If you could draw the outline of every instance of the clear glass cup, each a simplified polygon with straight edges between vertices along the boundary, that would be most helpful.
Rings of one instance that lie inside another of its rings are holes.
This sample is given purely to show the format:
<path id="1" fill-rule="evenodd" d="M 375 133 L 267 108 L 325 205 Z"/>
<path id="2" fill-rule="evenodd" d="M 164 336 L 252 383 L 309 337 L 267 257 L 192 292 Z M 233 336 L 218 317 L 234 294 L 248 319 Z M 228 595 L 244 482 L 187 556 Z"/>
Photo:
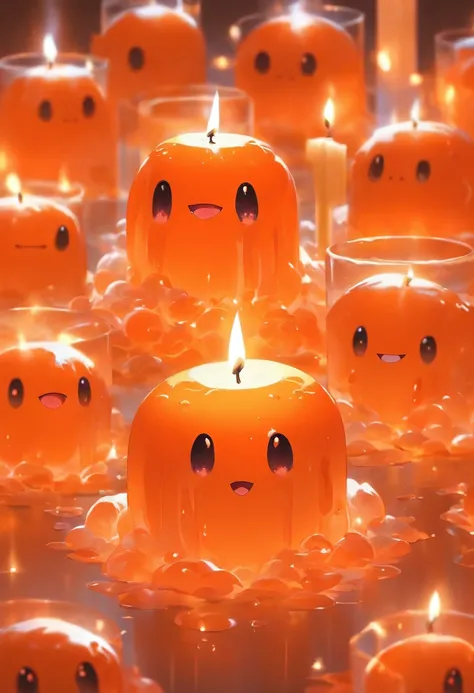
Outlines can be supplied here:
<path id="1" fill-rule="evenodd" d="M 69 181 L 66 174 L 57 182 L 49 181 L 21 180 L 21 189 L 23 194 L 47 199 L 52 202 L 66 207 L 77 216 L 80 221 L 82 221 L 82 216 L 85 191 L 83 186 L 79 183 Z M 0 197 L 7 197 L 12 195 L 12 191 L 9 187 L 8 178 L 7 174 L 0 186 Z"/>
<path id="2" fill-rule="evenodd" d="M 438 33 L 435 37 L 436 94 L 439 109 L 444 119 L 451 124 L 466 130 L 470 134 L 474 134 L 474 128 L 471 124 L 474 117 L 474 90 L 465 86 L 459 75 L 459 67 L 464 60 L 474 59 L 474 28 L 449 30 Z"/>
<path id="3" fill-rule="evenodd" d="M 107 62 L 108 61 L 85 54 L 73 53 L 64 53 L 60 52 L 54 60 L 54 65 L 58 67 L 70 67 L 76 69 L 78 76 L 81 71 L 86 71 L 103 90 L 106 90 L 107 82 Z M 7 56 L 0 59 L 0 92 L 4 90 L 12 81 L 34 68 L 40 68 L 46 64 L 45 56 L 41 53 L 25 53 Z M 73 71 L 71 71 L 70 79 L 75 80 Z"/>
<path id="4" fill-rule="evenodd" d="M 140 8 L 156 5 L 168 7 L 172 9 L 181 10 L 193 17 L 198 23 L 200 19 L 201 9 L 201 0 L 106 0 L 102 0 L 101 5 L 101 32 L 104 33 L 118 16 L 125 12 Z"/>

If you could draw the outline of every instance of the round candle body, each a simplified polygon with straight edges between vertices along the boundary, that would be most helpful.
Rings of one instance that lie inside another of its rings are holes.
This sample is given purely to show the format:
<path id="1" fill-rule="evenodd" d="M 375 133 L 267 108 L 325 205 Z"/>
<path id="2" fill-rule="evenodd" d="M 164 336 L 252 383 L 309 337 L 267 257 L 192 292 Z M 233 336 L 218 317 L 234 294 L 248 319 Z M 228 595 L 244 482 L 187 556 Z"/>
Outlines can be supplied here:
<path id="1" fill-rule="evenodd" d="M 122 13 L 114 21 L 104 34 L 93 36 L 92 50 L 95 55 L 106 58 L 109 62 L 109 91 L 114 99 L 128 99 L 141 95 L 150 90 L 159 86 L 173 86 L 204 83 L 206 79 L 206 49 L 203 35 L 193 19 L 186 14 L 156 4 Z"/>
<path id="2" fill-rule="evenodd" d="M 12 297 L 19 301 L 40 302 L 44 299 L 59 303 L 67 302 L 73 298 L 84 293 L 87 269 L 86 248 L 85 239 L 80 231 L 77 218 L 66 208 L 42 198 L 25 196 L 21 202 L 17 197 L 0 198 L 0 297 Z"/>
<path id="3" fill-rule="evenodd" d="M 86 196 L 111 195 L 115 192 L 117 180 L 117 127 L 111 106 L 90 73 L 88 69 L 59 64 L 51 67 L 43 66 L 32 68 L 14 80 L 4 91 L 0 100 L 0 128 L 2 147 L 7 154 L 10 166 L 21 178 L 58 181 L 65 172 L 68 178 L 84 185 Z"/>
<path id="4" fill-rule="evenodd" d="M 217 561 L 221 566 L 259 565 L 286 547 L 296 547 L 309 535 L 320 532 L 335 542 L 347 529 L 346 504 L 346 461 L 344 428 L 336 405 L 326 391 L 309 376 L 291 367 L 267 361 L 248 361 L 241 374 L 239 386 L 228 363 L 208 364 L 177 375 L 155 388 L 140 406 L 132 425 L 128 459 L 128 482 L 129 506 L 135 523 L 147 527 L 166 549 Z"/>
<path id="5" fill-rule="evenodd" d="M 304 146 L 306 139 L 326 135 L 323 113 L 328 98 L 332 98 L 336 106 L 337 121 L 336 126 L 337 139 L 346 143 L 353 137 L 353 132 L 344 132 L 344 124 L 352 124 L 350 130 L 354 128 L 354 121 L 365 114 L 365 89 L 363 60 L 352 38 L 339 26 L 329 21 L 302 13 L 278 17 L 262 23 L 245 37 L 238 47 L 236 61 L 236 85 L 250 95 L 254 102 L 257 133 L 261 138 L 272 143 L 291 142 Z"/>
<path id="6" fill-rule="evenodd" d="M 355 156 L 350 176 L 349 229 L 351 238 L 390 235 L 452 236 L 470 230 L 474 219 L 474 143 L 467 135 L 444 124 L 421 122 L 416 126 L 411 123 L 402 123 L 379 129 L 363 146 Z"/>
<path id="7" fill-rule="evenodd" d="M 17 464 L 23 461 L 57 467 L 76 472 L 93 464 L 98 446 L 103 443 L 110 428 L 111 405 L 105 384 L 95 370 L 93 363 L 74 348 L 58 343 L 44 343 L 27 344 L 9 349 L 0 354 L 0 390 L 3 394 L 0 400 L 0 460 L 12 464 Z"/>
<path id="8" fill-rule="evenodd" d="M 81 692 L 122 693 L 124 688 L 120 662 L 115 651 L 105 639 L 77 625 L 55 618 L 34 618 L 29 620 L 24 620 L 0 629 L 0 674 L 2 682 L 2 693 L 18 693 L 18 691 L 48 691 L 48 693 L 76 693 Z"/>
<path id="9" fill-rule="evenodd" d="M 408 638 L 386 649 L 373 659 L 367 668 L 365 682 L 365 693 L 414 693 L 462 693 L 466 691 L 474 690 L 474 649 L 469 643 L 459 638 L 446 635 L 426 634 Z M 451 687 L 447 686 L 451 681 Z"/>
<path id="10" fill-rule="evenodd" d="M 455 293 L 430 282 L 415 278 L 407 285 L 407 276 L 400 274 L 384 274 L 362 281 L 337 300 L 330 310 L 327 317 L 328 380 L 331 390 L 350 395 L 354 403 L 375 411 L 384 421 L 396 423 L 415 406 L 454 392 L 468 391 L 472 384 L 472 371 L 473 317 L 470 310 Z"/>
<path id="11" fill-rule="evenodd" d="M 249 137 L 216 133 L 214 146 L 204 134 L 189 134 L 166 141 L 151 153 L 138 172 L 131 189 L 127 211 L 127 250 L 134 272 L 141 279 L 153 273 L 165 274 L 173 285 L 201 299 L 237 298 L 248 291 L 261 295 L 273 295 L 288 303 L 294 299 L 300 287 L 300 278 L 296 270 L 299 262 L 299 234 L 296 192 L 294 182 L 286 166 L 267 146 Z"/>

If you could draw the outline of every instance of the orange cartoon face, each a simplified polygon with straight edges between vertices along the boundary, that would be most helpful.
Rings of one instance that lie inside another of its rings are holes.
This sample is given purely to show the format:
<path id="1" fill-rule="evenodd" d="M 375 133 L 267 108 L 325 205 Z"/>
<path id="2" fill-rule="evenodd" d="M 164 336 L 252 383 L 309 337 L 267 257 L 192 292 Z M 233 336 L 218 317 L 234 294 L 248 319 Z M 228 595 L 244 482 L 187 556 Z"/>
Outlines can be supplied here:
<path id="1" fill-rule="evenodd" d="M 270 294 L 289 302 L 295 298 L 300 285 L 300 279 L 296 271 L 299 261 L 297 203 L 294 182 L 286 166 L 266 145 L 243 136 L 216 134 L 217 146 L 209 145 L 205 136 L 200 147 L 200 135 L 188 135 L 164 142 L 147 159 L 136 176 L 130 194 L 127 212 L 127 250 L 133 269 L 140 278 L 156 272 L 166 275 L 173 285 L 201 299 L 239 298 L 245 291 L 266 295 Z"/>
<path id="2" fill-rule="evenodd" d="M 123 685 L 121 665 L 116 652 L 105 640 L 83 628 L 56 618 L 34 618 L 0 629 L 0 677 L 2 681 L 2 693 L 86 693 L 122 693 Z"/>
<path id="3" fill-rule="evenodd" d="M 474 648 L 467 642 L 455 637 L 439 635 L 424 635 L 413 637 L 389 647 L 371 661 L 366 671 L 364 693 L 426 693 L 460 693 L 474 689 Z"/>
<path id="4" fill-rule="evenodd" d="M 92 362 L 74 348 L 58 343 L 33 343 L 9 349 L 0 354 L 0 390 L 3 394 L 0 400 L 0 459 L 13 464 L 23 461 L 34 462 L 51 466 L 60 466 L 67 470 L 76 471 L 93 463 L 98 444 L 102 442 L 110 426 L 110 404 L 105 385 L 97 373 Z"/>
<path id="5" fill-rule="evenodd" d="M 474 183 L 474 142 L 466 135 L 446 125 L 420 122 L 416 127 L 411 122 L 386 127 L 377 131 L 358 152 L 353 163 L 350 181 L 349 225 L 351 238 L 390 235 L 454 236 L 471 229 L 474 216 L 474 198 L 472 194 Z"/>
<path id="6" fill-rule="evenodd" d="M 117 17 L 104 34 L 93 36 L 92 48 L 93 54 L 109 59 L 109 90 L 114 99 L 131 99 L 159 86 L 173 86 L 204 83 L 206 79 L 206 50 L 204 37 L 192 18 L 182 12 L 175 11 L 157 4 L 152 4 L 126 12 Z"/>
<path id="7" fill-rule="evenodd" d="M 319 531 L 332 540 L 338 540 L 347 529 L 346 506 L 346 461 L 344 429 L 337 407 L 326 391 L 311 378 L 292 368 L 269 362 L 249 361 L 245 369 L 255 368 L 257 377 L 265 377 L 265 371 L 275 365 L 284 370 L 285 379 L 260 387 L 246 387 L 245 383 L 252 380 L 251 372 L 242 373 L 242 383 L 229 390 L 217 389 L 205 377 L 207 365 L 179 374 L 156 388 L 141 405 L 132 425 L 128 459 L 129 504 L 135 523 L 147 526 L 169 551 L 182 550 L 186 555 L 212 559 L 224 567 L 260 565 L 286 547 L 297 548 L 303 539 Z M 222 366 L 228 364 L 211 364 L 211 369 Z"/>
<path id="8" fill-rule="evenodd" d="M 51 68 L 45 67 L 32 68 L 30 72 L 14 80 L 5 90 L 0 101 L 0 118 L 2 145 L 7 154 L 16 173 L 29 180 L 58 180 L 65 171 L 69 179 L 83 184 L 88 195 L 112 194 L 116 186 L 117 129 L 111 106 L 107 102 L 105 95 L 86 69 L 57 64 Z"/>
<path id="9" fill-rule="evenodd" d="M 385 274 L 363 281 L 341 297 L 328 312 L 327 323 L 328 377 L 331 390 L 350 395 L 354 402 L 377 412 L 385 422 L 396 423 L 416 405 L 465 389 L 472 373 L 472 313 L 455 293 L 421 279 L 412 279 L 400 274 Z"/>
<path id="10" fill-rule="evenodd" d="M 40 303 L 45 300 L 55 303 L 64 303 L 84 293 L 87 267 L 85 238 L 81 234 L 77 219 L 67 208 L 36 198 L 24 197 L 21 202 L 11 198 L 0 199 L 0 297 L 13 298 L 19 301 L 36 301 Z"/>
<path id="11" fill-rule="evenodd" d="M 352 122 L 365 111 L 365 93 L 363 60 L 351 37 L 339 26 L 326 20 L 299 13 L 294 16 L 283 16 L 262 23 L 244 38 L 238 48 L 236 62 L 236 85 L 250 95 L 254 101 L 257 130 L 258 135 L 267 141 L 275 142 L 275 138 L 299 134 L 303 143 L 308 137 L 325 136 L 323 112 L 328 98 L 332 98 L 337 106 L 337 123 Z"/>

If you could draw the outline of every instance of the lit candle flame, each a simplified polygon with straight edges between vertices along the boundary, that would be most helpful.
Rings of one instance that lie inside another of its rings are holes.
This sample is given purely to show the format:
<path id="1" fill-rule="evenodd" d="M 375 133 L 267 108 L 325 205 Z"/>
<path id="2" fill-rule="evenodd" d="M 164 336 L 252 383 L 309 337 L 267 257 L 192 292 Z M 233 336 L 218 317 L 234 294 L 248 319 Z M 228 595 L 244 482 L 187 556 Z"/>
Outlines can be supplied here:
<path id="1" fill-rule="evenodd" d="M 18 348 L 21 350 L 25 350 L 27 347 L 27 342 L 25 336 L 21 333 L 19 333 L 18 336 Z"/>
<path id="2" fill-rule="evenodd" d="M 219 94 L 220 92 L 216 91 L 214 97 L 210 115 L 207 126 L 207 135 L 210 144 L 215 144 L 214 138 L 217 133 L 219 129 L 220 119 Z"/>
<path id="3" fill-rule="evenodd" d="M 418 99 L 417 98 L 413 104 L 411 111 L 411 118 L 413 125 L 415 129 L 418 127 L 420 120 L 420 103 Z"/>
<path id="4" fill-rule="evenodd" d="M 333 101 L 330 97 L 326 102 L 323 114 L 325 126 L 328 132 L 330 131 L 334 124 L 335 118 L 335 106 Z"/>
<path id="5" fill-rule="evenodd" d="M 56 45 L 53 37 L 50 33 L 44 37 L 43 44 L 43 53 L 46 61 L 49 67 L 53 66 L 57 58 L 58 53 Z"/>
<path id="6" fill-rule="evenodd" d="M 388 51 L 379 51 L 377 55 L 377 64 L 380 70 L 385 73 L 389 73 L 392 68 L 392 61 L 390 55 Z"/>
<path id="7" fill-rule="evenodd" d="M 429 612 L 428 629 L 432 630 L 435 621 L 439 618 L 441 609 L 441 604 L 439 594 L 436 590 L 432 596 L 429 605 Z"/>
<path id="8" fill-rule="evenodd" d="M 323 658 L 317 658 L 313 664 L 312 666 L 312 670 L 318 672 L 323 672 L 325 669 L 324 663 L 322 659 Z"/>
<path id="9" fill-rule="evenodd" d="M 236 376 L 237 383 L 240 384 L 240 376 L 245 364 L 245 348 L 240 320 L 238 312 L 235 317 L 231 332 L 229 346 L 228 358 L 229 364 L 232 370 L 232 374 Z"/>
<path id="10" fill-rule="evenodd" d="M 409 286 L 413 280 L 414 278 L 414 273 L 412 268 L 410 267 L 407 272 L 405 279 L 405 286 Z"/>
<path id="11" fill-rule="evenodd" d="M 22 186 L 21 181 L 18 175 L 14 173 L 9 173 L 6 177 L 5 181 L 5 185 L 8 191 L 13 195 L 17 196 L 21 194 L 22 190 Z"/>
<path id="12" fill-rule="evenodd" d="M 60 191 L 63 193 L 69 193 L 71 190 L 71 185 L 65 169 L 61 169 L 59 176 L 58 186 Z"/>
<path id="13" fill-rule="evenodd" d="M 446 88 L 444 97 L 446 105 L 449 106 L 453 104 L 455 100 L 456 96 L 456 90 L 454 86 L 455 85 L 448 85 Z"/>

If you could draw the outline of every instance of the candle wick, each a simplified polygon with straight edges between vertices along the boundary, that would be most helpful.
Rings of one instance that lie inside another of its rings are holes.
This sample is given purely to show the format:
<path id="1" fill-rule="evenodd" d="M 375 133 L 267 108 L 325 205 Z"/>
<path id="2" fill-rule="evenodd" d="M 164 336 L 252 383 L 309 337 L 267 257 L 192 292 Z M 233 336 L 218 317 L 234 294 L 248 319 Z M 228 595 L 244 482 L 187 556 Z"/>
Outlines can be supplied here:
<path id="1" fill-rule="evenodd" d="M 414 131 L 415 130 L 419 129 L 418 128 L 418 120 L 414 119 L 412 121 Z"/>
<path id="2" fill-rule="evenodd" d="M 209 144 L 213 144 L 214 145 L 216 144 L 215 139 L 216 133 L 216 129 L 213 128 L 208 132 L 206 136 L 209 138 Z"/>
<path id="3" fill-rule="evenodd" d="M 436 619 L 432 619 L 434 620 L 429 620 L 427 623 L 427 633 L 430 634 L 434 633 L 434 625 L 436 621 Z"/>
<path id="4" fill-rule="evenodd" d="M 327 119 L 325 119 L 324 124 L 325 124 L 326 132 L 326 137 L 331 138 L 332 136 L 332 129 L 330 121 Z"/>
<path id="5" fill-rule="evenodd" d="M 239 357 L 236 361 L 233 368 L 232 373 L 236 378 L 236 382 L 239 386 L 241 384 L 241 380 L 240 375 L 243 369 L 244 369 L 245 363 L 244 359 Z"/>
<path id="6" fill-rule="evenodd" d="M 17 198 L 18 196 L 18 201 L 21 205 L 23 202 L 23 193 L 21 192 L 19 192 Z"/>

